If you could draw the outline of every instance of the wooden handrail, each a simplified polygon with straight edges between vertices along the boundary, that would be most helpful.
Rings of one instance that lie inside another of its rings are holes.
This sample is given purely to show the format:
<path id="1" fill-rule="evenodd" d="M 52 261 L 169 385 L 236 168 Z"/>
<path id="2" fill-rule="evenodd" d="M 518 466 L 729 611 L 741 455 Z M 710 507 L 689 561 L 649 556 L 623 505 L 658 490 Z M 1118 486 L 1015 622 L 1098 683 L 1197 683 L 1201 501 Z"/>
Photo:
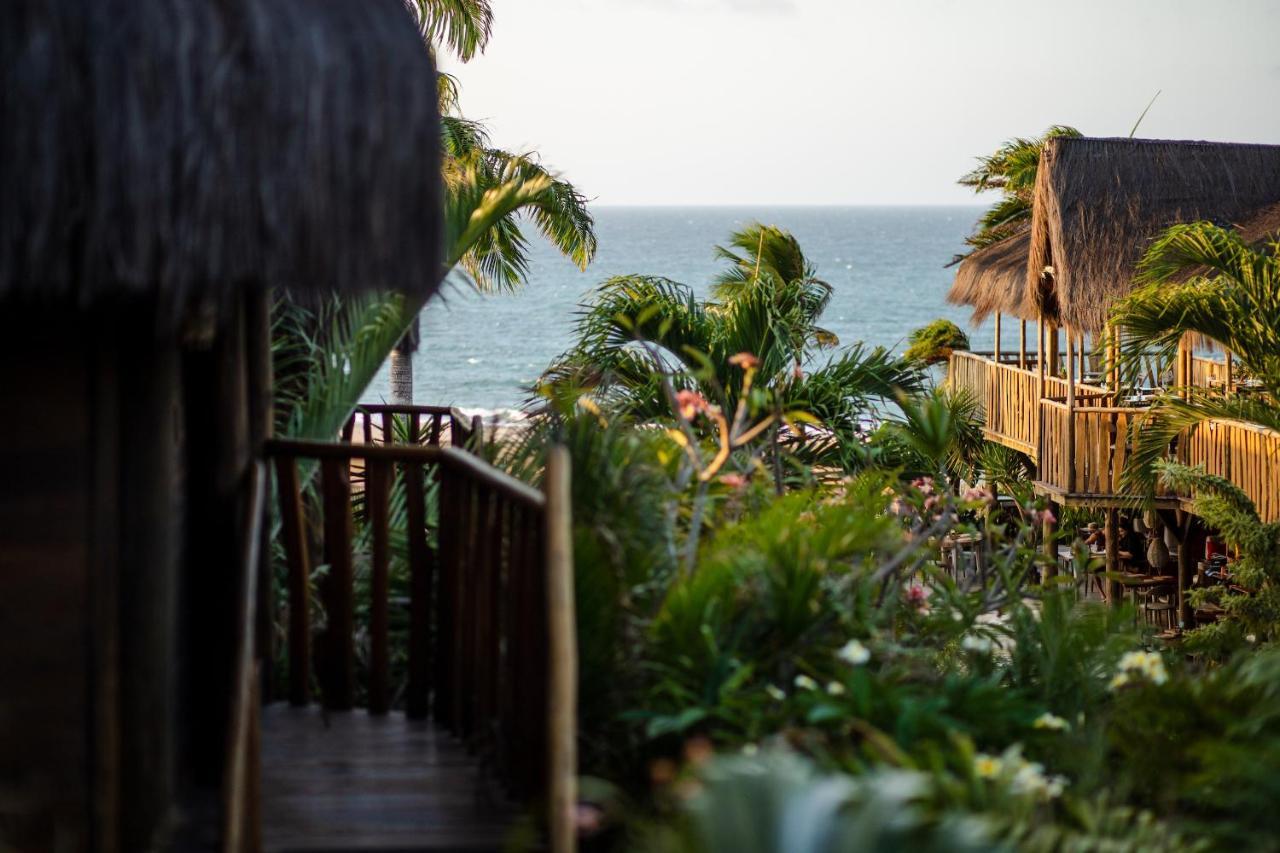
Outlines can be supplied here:
<path id="1" fill-rule="evenodd" d="M 464 470 L 487 486 L 501 491 L 532 506 L 544 506 L 545 498 L 542 492 L 488 464 L 473 454 L 447 447 L 408 445 L 345 444 L 295 439 L 271 439 L 264 444 L 267 456 L 324 459 L 337 459 L 396 462 L 414 462 L 424 464 L 436 464 Z"/>
<path id="2" fill-rule="evenodd" d="M 390 660 L 404 658 L 391 653 L 388 618 L 390 493 L 403 482 L 407 517 L 409 587 L 408 665 L 403 707 L 410 716 L 434 716 L 438 723 L 491 755 L 496 774 L 514 794 L 544 803 L 573 799 L 576 644 L 573 638 L 571 527 L 566 453 L 553 448 L 547 463 L 545 493 L 493 467 L 473 453 L 445 446 L 275 439 L 264 444 L 278 474 L 283 539 L 290 577 L 289 677 L 308 677 L 307 662 L 294 659 L 309 652 L 310 632 L 306 591 L 310 576 L 307 537 L 321 531 L 329 570 L 321 589 L 328 618 L 319 661 L 324 704 L 333 709 L 347 708 L 358 695 L 351 666 L 354 638 L 353 540 L 348 531 L 353 503 L 362 506 L 371 532 L 370 567 L 368 708 L 371 713 L 385 713 L 391 706 Z M 297 472 L 302 459 L 320 464 L 323 501 L 311 501 L 311 509 L 324 511 L 319 523 L 307 525 Z M 548 812 L 548 827 L 554 839 L 564 839 L 564 820 L 573 817 L 571 807 Z M 438 520 L 430 519 L 426 503 L 429 482 L 437 483 Z M 353 492 L 343 474 L 354 469 L 363 471 L 363 489 Z M 290 700 L 304 705 L 309 697 L 305 685 L 290 684 Z M 553 839 L 552 850 L 572 850 Z"/>
<path id="3" fill-rule="evenodd" d="M 254 642 L 256 625 L 257 581 L 266 478 L 263 463 L 255 462 L 249 469 L 246 491 L 244 534 L 237 611 L 237 621 L 228 733 L 227 764 L 224 771 L 222 799 L 223 805 L 222 850 L 226 853 L 252 853 L 261 849 L 258 814 L 259 681 Z"/>

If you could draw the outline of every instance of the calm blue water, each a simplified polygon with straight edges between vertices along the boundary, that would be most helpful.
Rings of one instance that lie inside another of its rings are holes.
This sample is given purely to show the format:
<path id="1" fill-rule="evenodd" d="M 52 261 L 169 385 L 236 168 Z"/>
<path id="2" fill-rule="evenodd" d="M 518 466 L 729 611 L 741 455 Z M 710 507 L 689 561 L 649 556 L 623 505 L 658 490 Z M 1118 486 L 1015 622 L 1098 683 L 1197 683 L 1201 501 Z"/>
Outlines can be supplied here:
<path id="1" fill-rule="evenodd" d="M 594 209 L 599 245 L 596 261 L 583 273 L 545 244 L 534 240 L 530 284 L 519 294 L 482 297 L 459 286 L 448 286 L 422 314 L 422 345 L 415 359 L 415 402 L 458 405 L 470 409 L 516 409 L 544 367 L 571 342 L 577 308 L 594 285 L 613 275 L 635 273 L 661 275 L 689 284 L 704 295 L 717 268 L 712 246 L 725 242 L 731 231 L 755 219 L 793 231 L 821 277 L 833 285 L 834 296 L 821 323 L 847 343 L 859 340 L 900 349 L 911 329 L 939 317 L 948 317 L 968 329 L 969 312 L 944 301 L 953 271 L 943 267 L 961 247 L 980 212 L 979 207 L 739 208 L 600 208 Z M 367 403 L 389 396 L 385 367 L 366 395 Z M 989 324 L 973 333 L 975 348 L 989 349 L 992 331 Z M 1006 323 L 1004 345 L 1016 347 L 1017 330 Z"/>

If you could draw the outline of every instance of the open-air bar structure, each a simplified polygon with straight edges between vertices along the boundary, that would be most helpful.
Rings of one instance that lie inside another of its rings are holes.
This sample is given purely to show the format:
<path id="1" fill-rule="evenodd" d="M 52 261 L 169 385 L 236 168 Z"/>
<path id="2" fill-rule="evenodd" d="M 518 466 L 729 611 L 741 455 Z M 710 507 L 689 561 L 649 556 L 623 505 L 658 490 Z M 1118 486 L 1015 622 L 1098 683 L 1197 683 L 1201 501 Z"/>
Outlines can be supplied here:
<path id="1" fill-rule="evenodd" d="M 949 368 L 951 386 L 969 390 L 983 406 L 985 437 L 1025 454 L 1036 466 L 1035 491 L 1060 505 L 1107 509 L 1108 527 L 1115 529 L 1117 510 L 1136 503 L 1122 488 L 1121 477 L 1154 389 L 1125 382 L 1112 366 L 1119 342 L 1107 321 L 1113 301 L 1131 291 L 1136 266 L 1149 242 L 1172 224 L 1204 220 L 1234 227 L 1251 243 L 1280 230 L 1280 146 L 1124 139 L 1054 138 L 1046 142 L 1038 169 L 1031 225 L 1003 241 L 971 253 L 960 265 L 948 299 L 974 308 L 975 323 L 994 314 L 996 334 L 992 352 L 953 352 Z M 1227 478 L 1247 492 L 1264 520 L 1280 519 L 1280 435 L 1243 422 L 1209 421 L 1181 437 L 1170 450 L 1181 461 Z M 1148 384 L 1172 388 L 1196 386 L 1243 394 L 1247 390 L 1233 373 L 1231 353 L 1206 354 L 1184 338 L 1170 376 L 1149 376 Z M 1188 495 L 1156 494 L 1153 505 L 1170 514 L 1171 528 L 1185 540 L 1194 527 Z M 1180 548 L 1180 598 L 1188 579 L 1191 548 Z M 1000 343 L 1008 323 L 1018 324 L 1018 347 L 1003 348 Z M 1114 553 L 1108 553 L 1108 568 L 1114 570 Z"/>

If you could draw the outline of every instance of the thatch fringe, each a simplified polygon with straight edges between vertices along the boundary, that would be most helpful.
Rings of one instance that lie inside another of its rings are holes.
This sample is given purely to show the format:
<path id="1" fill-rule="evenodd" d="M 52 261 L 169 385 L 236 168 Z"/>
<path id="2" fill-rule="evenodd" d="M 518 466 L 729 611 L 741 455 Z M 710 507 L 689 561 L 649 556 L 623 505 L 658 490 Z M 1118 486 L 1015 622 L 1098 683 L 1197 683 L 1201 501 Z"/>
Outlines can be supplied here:
<path id="1" fill-rule="evenodd" d="M 1030 244 L 1030 230 L 1026 228 L 1001 241 L 975 250 L 960 263 L 947 297 L 949 303 L 974 307 L 972 323 L 976 326 L 994 312 L 1029 320 L 1036 320 L 1036 308 L 1026 297 L 1027 258 Z"/>
<path id="2" fill-rule="evenodd" d="M 1280 199 L 1280 146 L 1120 139 L 1057 138 L 1047 141 L 1038 170 L 1027 272 L 1027 287 L 1034 305 L 1054 323 L 1093 333 L 1103 328 L 1111 302 L 1130 291 L 1135 267 L 1152 239 L 1172 224 L 1206 219 L 1231 226 L 1259 215 Z M 1053 274 L 1039 287 L 1045 267 L 1052 267 Z"/>
<path id="3" fill-rule="evenodd" d="M 218 303 L 239 287 L 269 285 L 304 293 L 381 289 L 432 293 L 440 277 L 441 189 L 435 71 L 410 15 L 399 0 L 9 0 L 0 11 L 0 303 L 37 301 L 82 307 L 137 295 L 159 295 L 172 319 L 199 304 Z"/>

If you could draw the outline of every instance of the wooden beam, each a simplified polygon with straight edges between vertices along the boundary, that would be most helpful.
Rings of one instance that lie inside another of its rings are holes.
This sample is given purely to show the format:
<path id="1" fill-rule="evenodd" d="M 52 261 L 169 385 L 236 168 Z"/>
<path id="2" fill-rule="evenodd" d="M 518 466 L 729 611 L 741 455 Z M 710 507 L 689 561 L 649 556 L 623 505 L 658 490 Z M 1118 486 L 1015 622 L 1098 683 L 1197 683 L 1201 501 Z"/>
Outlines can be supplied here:
<path id="1" fill-rule="evenodd" d="M 1019 368 L 1025 370 L 1027 366 L 1026 362 L 1027 358 L 1027 324 L 1025 319 L 1020 319 L 1019 346 Z"/>
<path id="2" fill-rule="evenodd" d="M 994 360 L 998 365 L 1001 361 L 1002 315 L 998 310 L 995 314 L 994 333 Z"/>
<path id="3" fill-rule="evenodd" d="M 548 453 L 545 488 L 547 499 L 546 522 L 547 595 L 550 665 L 548 732 L 549 759 L 550 847 L 552 853 L 574 853 L 577 847 L 574 814 L 577 802 L 576 780 L 577 776 L 576 733 L 577 703 L 577 653 L 570 485 L 570 458 L 566 448 L 554 445 Z"/>

